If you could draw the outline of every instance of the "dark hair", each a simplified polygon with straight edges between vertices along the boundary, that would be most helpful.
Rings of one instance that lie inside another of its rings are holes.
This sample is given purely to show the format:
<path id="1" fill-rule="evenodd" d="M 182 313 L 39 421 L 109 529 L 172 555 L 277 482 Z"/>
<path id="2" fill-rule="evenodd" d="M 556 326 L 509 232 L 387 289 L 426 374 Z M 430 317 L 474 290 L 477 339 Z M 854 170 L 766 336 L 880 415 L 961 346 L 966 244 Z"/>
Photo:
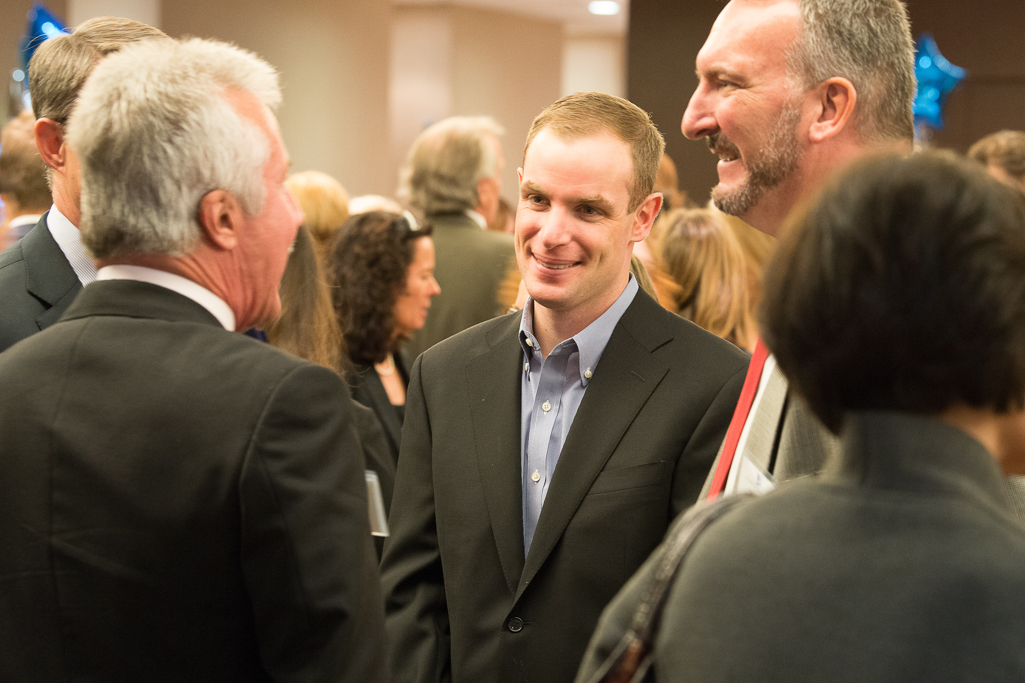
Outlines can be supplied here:
<path id="1" fill-rule="evenodd" d="M 13 119 L 5 125 L 0 133 L 0 192 L 11 195 L 23 211 L 28 212 L 35 209 L 47 210 L 52 202 L 51 194 L 47 181 L 47 167 L 40 156 L 35 143 L 33 128 L 35 118 L 29 110 L 23 110 L 19 116 Z"/>
<path id="2" fill-rule="evenodd" d="M 281 313 L 267 330 L 268 342 L 305 359 L 346 375 L 351 369 L 333 306 L 327 281 L 316 253 L 311 235 L 305 226 L 299 227 L 280 285 Z"/>
<path id="3" fill-rule="evenodd" d="M 907 158 L 890 156 L 865 159 L 826 187 L 816 200 L 792 218 L 783 242 L 767 271 L 761 320 L 765 339 L 788 378 L 830 430 L 839 432 L 845 410 L 885 410 L 934 415 L 958 404 L 1004 412 L 1025 401 L 1025 197 L 990 178 L 972 163 L 926 152 Z"/>
<path id="4" fill-rule="evenodd" d="M 332 300 L 351 360 L 367 365 L 384 361 L 388 354 L 396 350 L 400 341 L 393 338 L 395 326 L 394 305 L 405 284 L 409 267 L 413 260 L 415 239 L 431 236 L 431 226 L 423 225 L 416 229 L 405 216 L 388 212 L 374 211 L 353 216 L 345 221 L 329 243 L 326 255 L 332 288 Z"/>
<path id="5" fill-rule="evenodd" d="M 997 166 L 1018 181 L 1025 181 L 1025 132 L 1004 130 L 986 136 L 972 145 L 967 153 L 968 157 L 986 166 Z"/>

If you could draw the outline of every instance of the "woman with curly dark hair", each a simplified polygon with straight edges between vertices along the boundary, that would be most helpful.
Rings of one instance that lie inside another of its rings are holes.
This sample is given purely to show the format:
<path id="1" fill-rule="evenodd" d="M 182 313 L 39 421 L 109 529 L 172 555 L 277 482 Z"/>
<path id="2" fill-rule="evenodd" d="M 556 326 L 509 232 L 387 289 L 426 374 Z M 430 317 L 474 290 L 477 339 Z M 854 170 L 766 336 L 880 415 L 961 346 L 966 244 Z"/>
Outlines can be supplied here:
<path id="1" fill-rule="evenodd" d="M 352 377 L 353 398 L 374 410 L 384 428 L 397 461 L 406 390 L 409 380 L 407 366 L 398 350 L 409 334 L 423 327 L 433 297 L 442 291 L 433 275 L 435 258 L 430 226 L 418 227 L 412 216 L 377 211 L 352 216 L 342 225 L 329 244 L 326 255 L 333 288 L 332 297 L 346 347 L 357 370 Z"/>

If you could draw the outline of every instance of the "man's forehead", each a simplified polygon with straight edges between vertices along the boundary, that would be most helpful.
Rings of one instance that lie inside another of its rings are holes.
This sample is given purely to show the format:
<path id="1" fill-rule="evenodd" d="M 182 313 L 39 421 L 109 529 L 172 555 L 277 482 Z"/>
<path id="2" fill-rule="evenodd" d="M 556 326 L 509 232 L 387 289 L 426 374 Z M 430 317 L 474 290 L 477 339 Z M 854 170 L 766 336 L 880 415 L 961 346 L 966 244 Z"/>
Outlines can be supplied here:
<path id="1" fill-rule="evenodd" d="M 762 51 L 757 48 L 773 47 L 782 60 L 786 49 L 792 44 L 800 29 L 800 8 L 795 0 L 732 0 L 724 9 L 716 20 L 705 43 L 699 52 L 697 61 L 699 70 L 722 69 L 729 63 L 755 58 Z"/>

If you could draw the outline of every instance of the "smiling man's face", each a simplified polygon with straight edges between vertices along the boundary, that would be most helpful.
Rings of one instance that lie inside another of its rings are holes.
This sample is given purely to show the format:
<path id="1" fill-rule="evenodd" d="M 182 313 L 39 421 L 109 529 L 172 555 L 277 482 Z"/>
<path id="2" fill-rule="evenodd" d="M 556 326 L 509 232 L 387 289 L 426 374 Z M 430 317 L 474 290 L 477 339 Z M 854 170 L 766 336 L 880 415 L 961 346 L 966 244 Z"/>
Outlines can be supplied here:
<path id="1" fill-rule="evenodd" d="M 801 160 L 800 130 L 804 95 L 788 71 L 786 55 L 800 31 L 800 17 L 797 4 L 789 0 L 773 3 L 734 0 L 720 14 L 696 60 L 699 82 L 682 120 L 682 131 L 690 139 L 705 137 L 711 150 L 719 157 L 718 169 L 719 183 L 713 190 L 712 198 L 721 210 L 749 221 L 752 213 L 769 194 L 793 191 L 786 184 L 794 179 Z"/>
<path id="2" fill-rule="evenodd" d="M 607 131 L 572 139 L 561 138 L 549 129 L 542 129 L 530 143 L 520 174 L 520 195 L 515 226 L 517 259 L 526 288 L 535 304 L 555 312 L 587 320 L 596 319 L 613 303 L 626 286 L 633 243 L 645 237 L 650 227 L 650 200 L 631 211 L 629 205 L 634 166 L 629 145 Z"/>

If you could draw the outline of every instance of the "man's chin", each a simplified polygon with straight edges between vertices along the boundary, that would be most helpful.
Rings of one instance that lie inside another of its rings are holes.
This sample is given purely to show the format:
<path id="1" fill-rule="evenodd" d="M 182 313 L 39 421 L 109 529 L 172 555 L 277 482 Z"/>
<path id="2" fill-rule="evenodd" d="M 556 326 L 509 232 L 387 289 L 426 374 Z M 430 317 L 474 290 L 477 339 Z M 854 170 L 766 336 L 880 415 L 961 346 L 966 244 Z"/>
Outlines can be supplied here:
<path id="1" fill-rule="evenodd" d="M 726 214 L 742 218 L 749 213 L 756 206 L 760 193 L 754 191 L 750 185 L 746 183 L 736 187 L 724 188 L 721 183 L 712 188 L 711 197 L 712 201 L 716 208 Z"/>

